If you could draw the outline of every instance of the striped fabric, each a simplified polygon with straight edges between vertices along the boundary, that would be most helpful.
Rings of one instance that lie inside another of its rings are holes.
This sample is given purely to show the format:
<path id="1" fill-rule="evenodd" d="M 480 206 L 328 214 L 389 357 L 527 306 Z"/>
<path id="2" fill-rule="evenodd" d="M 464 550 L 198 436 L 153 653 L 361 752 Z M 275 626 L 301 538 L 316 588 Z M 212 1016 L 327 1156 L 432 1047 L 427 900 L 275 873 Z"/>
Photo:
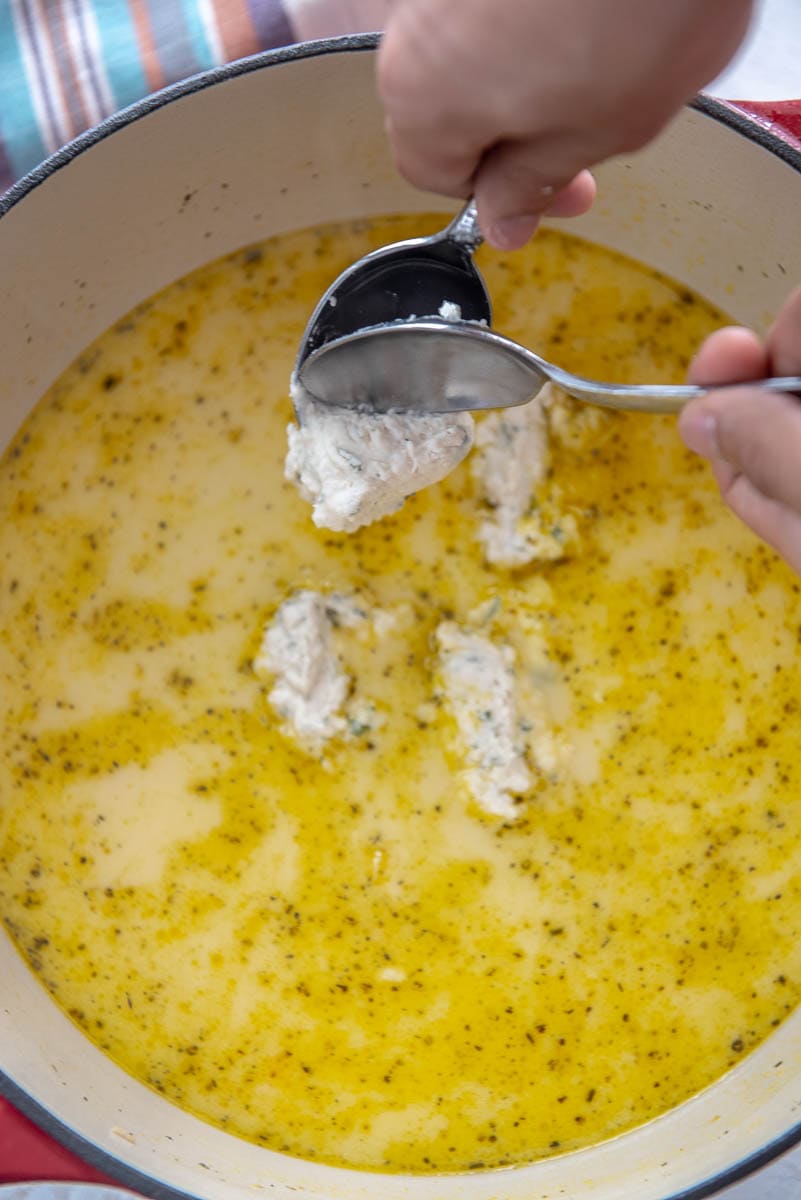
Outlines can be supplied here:
<path id="1" fill-rule="evenodd" d="M 289 14 L 292 0 L 285 5 L 281 0 L 0 0 L 0 192 L 72 137 L 118 109 L 155 90 L 197 72 L 265 49 L 285 45 L 297 39 Z"/>
<path id="2" fill-rule="evenodd" d="M 385 25 L 393 0 L 0 0 L 0 192 L 64 143 L 103 118 L 147 94 L 190 75 L 257 52 L 312 38 L 379 30 Z"/>

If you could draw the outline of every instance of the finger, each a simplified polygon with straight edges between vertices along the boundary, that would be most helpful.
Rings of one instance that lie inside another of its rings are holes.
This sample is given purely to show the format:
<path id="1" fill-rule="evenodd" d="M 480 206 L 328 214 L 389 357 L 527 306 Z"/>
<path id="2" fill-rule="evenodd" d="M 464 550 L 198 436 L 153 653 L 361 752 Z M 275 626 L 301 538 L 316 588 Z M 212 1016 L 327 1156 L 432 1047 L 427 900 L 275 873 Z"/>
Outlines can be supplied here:
<path id="1" fill-rule="evenodd" d="M 385 127 L 392 146 L 399 171 L 416 186 L 465 199 L 474 192 L 473 178 L 480 149 L 479 144 L 469 139 L 460 143 L 452 136 L 445 147 L 439 139 L 432 143 L 415 131 L 404 137 L 391 117 L 386 117 Z M 542 195 L 549 215 L 564 218 L 584 215 L 593 205 L 597 190 L 594 178 L 588 170 L 582 170 L 559 192 L 550 185 L 544 185 Z M 505 249 L 517 248 L 525 243 L 535 231 L 539 216 L 525 219 L 514 232 L 508 225 L 505 231 Z"/>
<path id="2" fill-rule="evenodd" d="M 768 372 L 768 354 L 758 336 L 750 330 L 742 327 L 727 327 L 716 331 L 706 340 L 691 362 L 688 372 L 688 382 L 705 386 L 711 386 L 763 378 Z"/>
<path id="3" fill-rule="evenodd" d="M 460 22 L 443 22 L 437 4 L 399 4 L 379 48 L 377 63 L 377 87 L 387 115 L 386 128 L 398 169 L 414 186 L 461 198 L 470 194 L 472 180 L 482 155 L 494 139 L 486 113 L 461 82 L 465 71 L 465 30 Z"/>
<path id="4" fill-rule="evenodd" d="M 768 348 L 770 356 L 772 372 L 777 375 L 801 375 L 801 286 L 791 294 L 783 307 L 768 337 Z"/>
<path id="5" fill-rule="evenodd" d="M 782 504 L 762 494 L 746 476 L 738 472 L 727 463 L 713 462 L 713 468 L 722 497 L 731 509 L 755 534 L 774 548 L 796 572 L 801 574 L 801 515 Z"/>
<path id="6" fill-rule="evenodd" d="M 588 159 L 579 152 L 573 139 L 555 135 L 549 139 L 536 138 L 525 141 L 506 141 L 495 146 L 482 160 L 475 178 L 474 187 L 481 229 L 488 241 L 497 248 L 506 250 L 518 248 L 528 239 L 538 220 L 553 204 L 557 195 L 570 186 L 586 165 Z M 587 184 L 584 176 L 578 186 L 580 194 L 583 198 Z"/>
<path id="7" fill-rule="evenodd" d="M 594 202 L 597 190 L 594 178 L 589 171 L 583 170 L 569 183 L 567 187 L 556 193 L 545 211 L 545 215 L 564 218 L 581 216 L 589 210 Z M 499 249 L 513 250 L 522 247 L 533 235 L 539 224 L 540 217 L 523 215 L 522 217 L 505 218 L 499 230 L 497 222 L 489 240 Z"/>
<path id="8" fill-rule="evenodd" d="M 720 390 L 692 402 L 683 411 L 679 420 L 679 431 L 689 448 L 718 464 L 728 464 L 736 474 L 743 474 L 762 496 L 801 514 L 801 400 L 792 396 L 761 391 L 757 388 L 744 387 L 736 390 Z"/>
<path id="9" fill-rule="evenodd" d="M 388 116 L 385 127 L 397 169 L 404 178 L 415 187 L 440 194 L 465 199 L 473 193 L 473 180 L 485 147 L 470 137 L 459 139 L 454 132 L 447 140 L 427 136 L 415 127 L 404 127 Z"/>
<path id="10" fill-rule="evenodd" d="M 589 171 L 583 170 L 572 180 L 570 184 L 556 195 L 546 211 L 548 216 L 564 218 L 581 216 L 591 208 L 595 200 L 597 191 L 595 180 Z"/>

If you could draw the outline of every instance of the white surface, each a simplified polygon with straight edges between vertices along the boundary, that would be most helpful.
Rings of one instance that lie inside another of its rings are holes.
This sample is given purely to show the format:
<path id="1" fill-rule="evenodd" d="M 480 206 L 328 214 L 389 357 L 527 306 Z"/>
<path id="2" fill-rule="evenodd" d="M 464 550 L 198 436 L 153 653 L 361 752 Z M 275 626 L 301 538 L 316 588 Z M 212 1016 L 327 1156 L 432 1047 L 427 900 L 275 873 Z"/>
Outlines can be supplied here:
<path id="1" fill-rule="evenodd" d="M 90 1185 L 61 1183 L 26 1183 L 0 1186 L 0 1200 L 131 1200 L 133 1193 L 125 1190 L 103 1185 Z"/>
<path id="2" fill-rule="evenodd" d="M 801 0 L 758 0 L 757 12 L 749 36 L 733 62 L 705 91 L 729 99 L 801 99 Z M 299 39 L 306 40 L 349 32 L 383 30 L 391 10 L 393 0 L 283 0 Z"/>
<path id="3" fill-rule="evenodd" d="M 747 39 L 729 67 L 705 90 L 720 97 L 738 100 L 801 99 L 801 0 L 759 0 L 757 12 Z M 801 1185 L 797 1193 L 801 1197 Z"/>

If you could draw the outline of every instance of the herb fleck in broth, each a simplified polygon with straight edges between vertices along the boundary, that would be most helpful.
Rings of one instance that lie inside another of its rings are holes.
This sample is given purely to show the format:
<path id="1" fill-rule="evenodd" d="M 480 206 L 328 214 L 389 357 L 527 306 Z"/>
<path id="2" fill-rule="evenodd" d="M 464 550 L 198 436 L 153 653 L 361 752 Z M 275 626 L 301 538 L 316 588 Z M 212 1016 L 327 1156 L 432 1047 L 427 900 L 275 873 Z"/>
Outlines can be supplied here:
<path id="1" fill-rule="evenodd" d="M 1 716 L 0 906 L 8 929 L 57 1002 L 122 1066 L 182 1106 L 240 1135 L 293 1154 L 368 1169 L 428 1172 L 516 1164 L 597 1141 L 662 1112 L 722 1075 L 792 1010 L 801 992 L 797 715 L 800 690 L 798 586 L 787 570 L 724 511 L 702 465 L 681 450 L 672 419 L 575 413 L 579 433 L 554 444 L 552 472 L 580 529 L 580 550 L 562 561 L 508 574 L 484 566 L 474 531 L 483 514 L 468 464 L 384 522 L 346 538 L 314 529 L 306 506 L 282 478 L 289 371 L 307 313 L 334 273 L 373 246 L 440 226 L 440 218 L 387 220 L 288 235 L 206 267 L 151 300 L 98 340 L 47 395 L 4 457 L 0 482 Z M 519 255 L 484 259 L 499 327 L 575 370 L 607 379 L 679 379 L 695 345 L 724 318 L 701 301 L 625 259 L 552 231 Z M 443 617 L 459 619 L 496 596 L 495 630 L 520 649 L 533 612 L 544 625 L 561 681 L 546 697 L 555 727 L 573 749 L 556 781 L 540 777 L 514 825 L 482 817 L 461 780 L 447 717 L 431 706 L 432 634 Z M 265 620 L 296 587 L 354 593 L 386 609 L 403 604 L 408 617 L 396 637 L 349 642 L 346 669 L 389 718 L 329 745 L 319 762 L 283 735 L 251 666 Z"/>

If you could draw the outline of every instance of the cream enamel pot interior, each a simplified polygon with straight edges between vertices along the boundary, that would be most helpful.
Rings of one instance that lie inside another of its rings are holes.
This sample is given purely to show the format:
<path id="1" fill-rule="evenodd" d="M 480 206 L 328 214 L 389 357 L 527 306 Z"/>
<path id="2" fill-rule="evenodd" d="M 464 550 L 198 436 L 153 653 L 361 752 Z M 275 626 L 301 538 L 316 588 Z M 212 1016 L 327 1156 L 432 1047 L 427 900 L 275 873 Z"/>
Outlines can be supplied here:
<path id="1" fill-rule="evenodd" d="M 4 445 L 50 383 L 91 340 L 136 303 L 206 261 L 268 235 L 318 222 L 383 213 L 447 208 L 442 199 L 419 194 L 400 182 L 390 161 L 373 87 L 372 36 L 305 45 L 269 54 L 196 78 L 143 102 L 79 139 L 0 199 L 0 438 Z M 594 1148 L 515 1170 L 469 1176 L 415 1177 L 362 1174 L 307 1163 L 259 1148 L 202 1123 L 127 1076 L 95 1048 L 55 1005 L 4 936 L 0 940 L 0 1091 L 81 1156 L 136 1190 L 161 1198 L 187 1194 L 209 1200 L 249 1200 L 260 1193 L 282 1200 L 558 1200 L 682 1200 L 709 1195 L 801 1138 L 801 1010 L 718 1084 L 653 1123 Z M 706 101 L 684 112 L 649 150 L 598 171 L 600 199 L 592 213 L 569 228 L 669 272 L 750 324 L 764 328 L 801 272 L 801 154 L 722 105 Z"/>

